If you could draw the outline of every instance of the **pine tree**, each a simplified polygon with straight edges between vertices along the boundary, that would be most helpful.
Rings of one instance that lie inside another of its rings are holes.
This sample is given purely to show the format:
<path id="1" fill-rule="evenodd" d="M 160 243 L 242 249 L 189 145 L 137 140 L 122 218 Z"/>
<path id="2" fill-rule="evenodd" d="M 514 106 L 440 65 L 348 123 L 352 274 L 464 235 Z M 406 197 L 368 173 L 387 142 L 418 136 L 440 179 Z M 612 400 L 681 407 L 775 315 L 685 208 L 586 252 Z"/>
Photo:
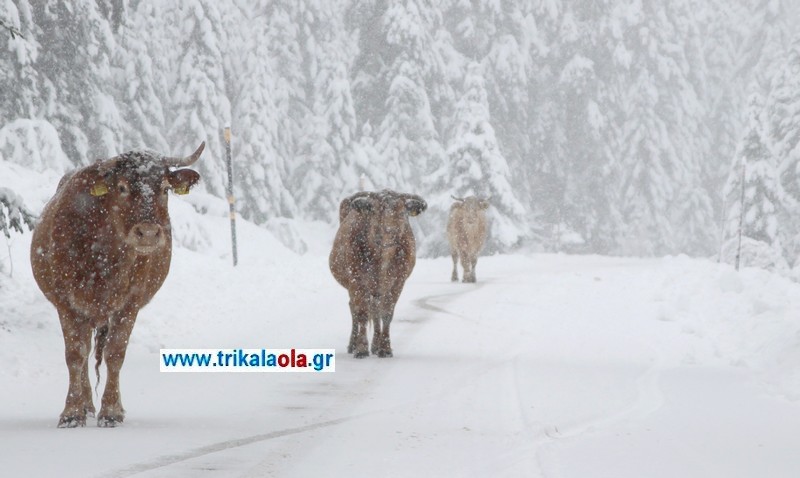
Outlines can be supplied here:
<path id="1" fill-rule="evenodd" d="M 800 221 L 797 217 L 796 211 L 800 205 L 800 154 L 797 147 L 800 142 L 800 113 L 798 109 L 800 105 L 800 79 L 796 73 L 800 65 L 800 35 L 795 40 L 785 54 L 784 59 L 774 66 L 775 75 L 772 79 L 771 86 L 766 102 L 766 121 L 768 129 L 767 145 L 776 158 L 781 208 L 779 215 L 781 219 L 781 236 L 785 257 L 796 258 L 800 249 Z"/>
<path id="2" fill-rule="evenodd" d="M 39 76 L 35 63 L 36 58 L 39 47 L 35 37 L 32 33 L 33 25 L 30 15 L 30 7 L 25 0 L 19 1 L 19 9 L 12 0 L 0 0 L 0 20 L 5 21 L 5 25 L 11 33 L 0 31 L 0 44 L 9 54 L 0 56 L 0 117 L 10 120 L 18 118 L 33 118 L 40 107 L 39 92 Z M 17 33 L 25 30 L 24 37 Z"/>
<path id="3" fill-rule="evenodd" d="M 359 34 L 359 54 L 355 60 L 352 85 L 356 114 L 361 121 L 375 126 L 376 146 L 379 160 L 368 174 L 373 180 L 376 188 L 386 187 L 404 189 L 412 185 L 415 192 L 424 192 L 427 186 L 419 187 L 423 178 L 441 166 L 443 153 L 440 141 L 443 120 L 437 113 L 448 110 L 451 93 L 444 73 L 443 60 L 440 55 L 447 40 L 447 35 L 442 34 L 442 17 L 439 5 L 419 0 L 391 0 L 386 2 L 354 3 L 348 13 L 348 17 L 358 19 L 348 25 Z"/>
<path id="4" fill-rule="evenodd" d="M 380 162 L 379 154 L 375 147 L 373 135 L 373 131 L 371 126 L 368 122 L 363 125 L 361 130 L 360 139 L 354 145 L 353 153 L 354 167 L 359 179 L 359 188 L 363 180 L 364 186 L 366 190 L 374 190 L 378 189 L 377 182 L 379 178 L 372 177 L 372 172 L 375 170 L 374 165 Z M 346 195 L 356 191 L 354 187 L 353 189 L 346 189 L 344 193 Z"/>
<path id="5" fill-rule="evenodd" d="M 45 100 L 41 113 L 57 128 L 67 155 L 75 165 L 87 164 L 97 158 L 108 157 L 120 151 L 122 120 L 111 91 L 113 82 L 110 65 L 113 53 L 117 47 L 108 20 L 101 15 L 95 2 L 91 0 L 78 0 L 71 2 L 56 0 L 44 0 L 31 3 L 30 9 L 35 27 L 33 34 L 40 47 L 36 61 L 36 68 L 40 75 L 39 93 Z"/>
<path id="6" fill-rule="evenodd" d="M 430 32 L 438 28 L 441 14 L 429 4 L 412 0 L 407 2 L 397 0 L 390 2 L 384 17 L 384 25 L 388 47 L 397 52 L 396 56 L 387 55 L 389 66 L 385 73 L 389 81 L 386 113 L 380 124 L 377 145 L 383 163 L 378 165 L 378 170 L 373 172 L 374 177 L 378 171 L 385 173 L 383 184 L 389 187 L 402 189 L 411 184 L 420 184 L 428 174 L 439 168 L 443 154 L 428 92 L 434 93 L 440 89 L 436 84 L 441 84 L 441 65 L 432 48 L 433 41 Z"/>
<path id="7" fill-rule="evenodd" d="M 725 189 L 726 201 L 728 205 L 725 240 L 726 250 L 731 251 L 734 243 L 738 245 L 739 228 L 741 223 L 741 235 L 751 241 L 750 250 L 754 250 L 753 241 L 763 244 L 763 249 L 771 251 L 767 255 L 779 258 L 782 254 L 779 223 L 780 201 L 774 158 L 765 143 L 766 133 L 763 117 L 764 111 L 764 99 L 755 83 L 748 102 L 748 119 L 744 135 L 731 164 L 729 177 Z M 752 257 L 744 260 L 752 262 Z M 741 183 L 744 175 L 744 187 Z M 742 204 L 742 186 L 744 195 Z"/>
<path id="8" fill-rule="evenodd" d="M 299 142 L 305 128 L 305 122 L 309 117 L 308 95 L 305 69 L 303 32 L 300 25 L 306 4 L 292 0 L 276 0 L 271 2 L 266 10 L 266 17 L 269 23 L 266 35 L 271 59 L 271 68 L 274 78 L 273 100 L 275 105 L 275 117 L 278 121 L 277 136 L 274 146 L 280 159 L 279 165 L 285 169 L 280 173 L 287 181 L 297 163 Z"/>
<path id="9" fill-rule="evenodd" d="M 167 122 L 168 138 L 173 155 L 186 155 L 195 150 L 202 141 L 206 142 L 205 154 L 196 166 L 204 179 L 203 183 L 209 192 L 224 197 L 226 175 L 222 159 L 224 149 L 222 135 L 223 128 L 230 124 L 231 108 L 227 97 L 222 58 L 227 39 L 222 25 L 218 2 L 211 0 L 181 0 L 164 13 L 168 24 L 179 26 L 182 31 L 176 31 L 173 40 L 181 38 L 174 73 L 174 86 L 170 90 L 170 99 Z M 163 49 L 165 45 L 153 45 L 152 52 L 155 47 Z"/>
<path id="10" fill-rule="evenodd" d="M 493 219 L 489 239 L 489 250 L 506 250 L 520 243 L 527 235 L 524 224 L 524 209 L 509 182 L 511 174 L 508 165 L 499 148 L 490 119 L 487 98 L 481 66 L 477 63 L 471 63 L 468 68 L 463 87 L 464 93 L 457 106 L 455 119 L 456 123 L 452 139 L 447 151 L 447 171 L 446 182 L 453 194 L 459 197 L 474 195 L 485 198 L 490 198 L 494 209 L 491 215 Z"/>
<path id="11" fill-rule="evenodd" d="M 358 177 L 353 162 L 353 145 L 356 122 L 355 113 L 347 71 L 354 53 L 349 39 L 343 36 L 344 24 L 339 2 L 313 2 L 309 3 L 304 29 L 306 63 L 309 67 L 309 85 L 308 95 L 310 106 L 309 119 L 305 120 L 305 129 L 299 145 L 299 163 L 293 172 L 291 184 L 298 193 L 297 200 L 300 208 L 308 218 L 329 221 L 337 220 L 339 200 L 357 185 Z"/>
<path id="12" fill-rule="evenodd" d="M 362 125 L 368 124 L 375 126 L 379 125 L 385 113 L 386 93 L 388 89 L 388 80 L 385 74 L 387 60 L 384 57 L 390 49 L 383 28 L 383 16 L 386 10 L 386 2 L 368 2 L 354 1 L 346 8 L 345 21 L 349 35 L 357 37 L 357 54 L 350 73 L 352 88 L 352 95 L 357 116 Z"/>
<path id="13" fill-rule="evenodd" d="M 623 41 L 616 47 L 627 52 L 624 57 L 628 63 L 629 76 L 619 75 L 624 80 L 623 113 L 626 120 L 621 129 L 622 164 L 622 214 L 626 225 L 622 247 L 624 253 L 651 255 L 685 250 L 692 253 L 705 252 L 700 247 L 710 248 L 715 234 L 707 233 L 707 238 L 697 239 L 691 235 L 714 230 L 713 212 L 703 185 L 701 161 L 707 152 L 709 132 L 699 120 L 705 112 L 690 74 L 694 49 L 684 38 L 694 36 L 694 18 L 687 2 L 668 2 L 645 1 L 619 7 L 620 21 L 625 21 Z M 682 235 L 677 231 L 687 231 L 689 235 Z"/>
<path id="14" fill-rule="evenodd" d="M 777 67 L 777 74 L 773 78 L 769 95 L 767 101 L 767 110 L 770 133 L 770 141 L 779 160 L 779 170 L 781 184 L 791 200 L 800 201 L 800 151 L 796 148 L 800 141 L 800 78 L 797 73 L 800 66 L 800 35 L 792 44 L 786 56 L 786 60 Z"/>
<path id="15" fill-rule="evenodd" d="M 235 176 L 240 197 L 239 207 L 243 216 L 259 224 L 273 217 L 295 217 L 298 211 L 295 200 L 286 184 L 288 167 L 284 163 L 288 158 L 278 153 L 280 118 L 275 102 L 275 75 L 272 68 L 269 24 L 257 15 L 262 20 L 253 22 L 248 38 L 242 47 L 248 51 L 241 66 L 241 88 L 234 105 L 234 139 L 233 146 L 236 168 Z"/>
<path id="16" fill-rule="evenodd" d="M 115 72 L 115 95 L 119 100 L 125 125 L 124 149 L 147 148 L 162 152 L 170 151 L 170 146 L 166 136 L 166 116 L 162 102 L 169 94 L 161 89 L 165 83 L 164 70 L 153 60 L 160 55 L 152 55 L 148 47 L 148 40 L 153 41 L 152 36 L 141 34 L 152 27 L 154 22 L 160 23 L 161 12 L 154 14 L 152 6 L 144 5 L 129 16 L 123 16 L 120 20 L 119 48 L 115 53 L 112 62 Z"/>
<path id="17" fill-rule="evenodd" d="M 613 44 L 601 19 L 610 13 L 596 6 L 594 10 L 587 3 L 565 8 L 559 28 L 564 38 L 551 47 L 548 60 L 552 66 L 555 78 L 546 86 L 548 92 L 540 111 L 550 123 L 549 132 L 544 135 L 546 147 L 539 155 L 539 163 L 533 203 L 541 213 L 542 220 L 549 227 L 552 246 L 556 250 L 563 248 L 607 253 L 612 250 L 620 224 L 618 208 L 618 170 L 613 166 L 615 125 L 619 117 L 619 101 L 608 86 L 607 70 L 614 62 L 608 50 L 596 45 Z M 563 244 L 565 237 L 572 237 L 571 244 Z"/>
<path id="18" fill-rule="evenodd" d="M 774 67 L 781 63 L 783 52 L 790 45 L 795 28 L 798 8 L 797 2 L 790 0 L 750 0 L 750 7 L 742 19 L 745 26 L 746 37 L 743 42 L 741 52 L 737 55 L 740 59 L 738 66 L 739 72 L 751 74 L 756 82 L 765 94 L 769 91 L 771 79 L 774 75 Z"/>
<path id="19" fill-rule="evenodd" d="M 742 126 L 742 112 L 745 108 L 746 93 L 744 81 L 730 81 L 740 75 L 737 71 L 740 59 L 737 54 L 743 39 L 741 25 L 747 11 L 743 1 L 713 0 L 710 5 L 705 1 L 697 2 L 701 38 L 707 39 L 703 44 L 702 53 L 706 66 L 705 74 L 698 80 L 705 84 L 701 94 L 707 113 L 704 123 L 708 125 L 710 131 L 709 150 L 712 154 L 708 154 L 702 164 L 706 181 L 705 189 L 713 191 L 721 191 L 725 186 L 729 173 L 729 158 L 734 157 Z M 727 213 L 725 195 L 713 194 L 711 197 L 716 217 L 724 219 Z M 724 228 L 720 228 L 720 235 L 724 234 Z"/>

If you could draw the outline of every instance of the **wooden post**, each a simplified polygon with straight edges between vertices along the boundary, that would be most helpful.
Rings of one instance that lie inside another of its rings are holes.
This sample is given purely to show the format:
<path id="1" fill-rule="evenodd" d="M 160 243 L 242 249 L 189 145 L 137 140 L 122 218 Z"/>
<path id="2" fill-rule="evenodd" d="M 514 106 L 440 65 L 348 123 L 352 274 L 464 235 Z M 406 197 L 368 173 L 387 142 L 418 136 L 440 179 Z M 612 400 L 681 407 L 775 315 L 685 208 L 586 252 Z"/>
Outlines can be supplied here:
<path id="1" fill-rule="evenodd" d="M 224 128 L 223 133 L 223 137 L 225 144 L 227 175 L 227 184 L 226 191 L 229 204 L 229 212 L 231 228 L 232 252 L 233 265 L 236 266 L 238 262 L 236 227 L 235 221 L 236 217 L 235 208 L 235 198 L 233 192 L 232 154 L 231 151 L 231 130 L 229 126 Z"/>
<path id="2" fill-rule="evenodd" d="M 743 220 L 745 212 L 744 210 L 745 202 L 745 192 L 746 170 L 746 156 L 742 155 L 742 162 L 741 185 L 740 214 L 740 218 L 738 232 L 738 243 L 735 264 L 735 270 L 739 272 L 741 251 L 743 229 Z"/>

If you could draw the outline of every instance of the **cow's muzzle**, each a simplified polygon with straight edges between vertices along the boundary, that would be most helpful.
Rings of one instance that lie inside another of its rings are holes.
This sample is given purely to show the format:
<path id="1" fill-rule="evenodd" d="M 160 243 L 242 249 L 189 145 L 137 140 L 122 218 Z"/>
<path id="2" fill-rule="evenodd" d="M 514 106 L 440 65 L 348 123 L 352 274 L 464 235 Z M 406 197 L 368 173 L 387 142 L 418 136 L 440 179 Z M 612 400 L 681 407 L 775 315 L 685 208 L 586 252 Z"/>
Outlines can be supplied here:
<path id="1" fill-rule="evenodd" d="M 132 227 L 128 235 L 126 242 L 133 247 L 136 253 L 142 255 L 148 255 L 164 247 L 166 240 L 163 228 L 160 225 L 151 223 L 139 223 Z"/>

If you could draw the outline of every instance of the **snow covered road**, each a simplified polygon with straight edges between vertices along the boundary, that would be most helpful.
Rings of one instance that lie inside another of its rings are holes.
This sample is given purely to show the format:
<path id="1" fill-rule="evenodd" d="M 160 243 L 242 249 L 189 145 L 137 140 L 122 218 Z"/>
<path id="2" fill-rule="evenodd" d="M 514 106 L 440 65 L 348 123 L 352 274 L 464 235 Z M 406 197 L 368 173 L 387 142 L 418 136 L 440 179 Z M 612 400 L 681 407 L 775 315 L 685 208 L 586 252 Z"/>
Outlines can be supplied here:
<path id="1" fill-rule="evenodd" d="M 14 283 L 0 293 L 2 359 L 6 365 L 0 373 L 0 461 L 11 476 L 197 477 L 335 476 L 752 477 L 795 477 L 800 471 L 800 286 L 758 270 L 735 275 L 725 266 L 681 257 L 649 260 L 551 255 L 483 257 L 478 266 L 478 284 L 449 283 L 449 259 L 420 260 L 399 302 L 393 325 L 394 359 L 354 359 L 343 352 L 350 329 L 346 292 L 334 282 L 319 251 L 302 256 L 254 252 L 234 271 L 222 260 L 178 249 L 171 275 L 158 297 L 140 315 L 122 375 L 122 395 L 128 414 L 122 428 L 55 429 L 67 381 L 55 311 L 38 295 L 26 269 L 17 266 Z M 337 348 L 337 362 L 334 374 L 161 374 L 158 369 L 159 348 Z"/>

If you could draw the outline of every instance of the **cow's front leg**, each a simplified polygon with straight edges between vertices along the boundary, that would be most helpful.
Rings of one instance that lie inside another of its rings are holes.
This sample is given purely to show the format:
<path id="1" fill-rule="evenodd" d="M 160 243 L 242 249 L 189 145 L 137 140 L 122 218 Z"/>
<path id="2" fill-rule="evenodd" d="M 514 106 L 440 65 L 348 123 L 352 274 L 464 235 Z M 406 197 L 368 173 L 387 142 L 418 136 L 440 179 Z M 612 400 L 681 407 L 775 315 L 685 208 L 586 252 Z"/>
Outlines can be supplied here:
<path id="1" fill-rule="evenodd" d="M 462 282 L 467 283 L 474 282 L 472 267 L 472 262 L 468 254 L 461 254 L 461 263 L 463 271 L 463 277 Z"/>
<path id="2" fill-rule="evenodd" d="M 453 268 L 451 276 L 451 281 L 456 282 L 459 280 L 457 267 L 458 259 L 459 257 L 457 252 L 453 251 L 451 254 L 453 262 Z"/>
<path id="3" fill-rule="evenodd" d="M 124 361 L 129 340 L 137 315 L 137 311 L 131 309 L 114 317 L 110 320 L 104 353 L 108 375 L 104 392 L 102 398 L 100 411 L 98 415 L 98 427 L 114 427 L 123 422 L 125 413 L 121 400 L 121 396 L 119 388 L 119 381 L 120 371 Z"/>
<path id="4" fill-rule="evenodd" d="M 58 310 L 65 343 L 65 358 L 69 374 L 69 385 L 64 409 L 61 413 L 58 425 L 59 428 L 71 428 L 81 426 L 85 426 L 87 409 L 85 401 L 85 395 L 84 380 L 88 385 L 88 378 L 85 374 L 88 366 L 88 358 L 91 342 L 91 327 L 88 320 L 68 309 Z M 91 405 L 91 396 L 89 395 L 89 402 Z"/>
<path id="5" fill-rule="evenodd" d="M 477 254 L 475 255 L 470 256 L 470 269 L 469 282 L 474 283 L 476 282 L 476 272 L 477 258 Z"/>
<path id="6" fill-rule="evenodd" d="M 355 358 L 363 358 L 369 356 L 369 348 L 366 333 L 368 314 L 368 300 L 361 294 L 355 293 L 351 295 L 350 304 L 353 323 L 353 328 L 351 335 L 350 345 L 348 347 L 348 352 L 353 353 Z"/>

